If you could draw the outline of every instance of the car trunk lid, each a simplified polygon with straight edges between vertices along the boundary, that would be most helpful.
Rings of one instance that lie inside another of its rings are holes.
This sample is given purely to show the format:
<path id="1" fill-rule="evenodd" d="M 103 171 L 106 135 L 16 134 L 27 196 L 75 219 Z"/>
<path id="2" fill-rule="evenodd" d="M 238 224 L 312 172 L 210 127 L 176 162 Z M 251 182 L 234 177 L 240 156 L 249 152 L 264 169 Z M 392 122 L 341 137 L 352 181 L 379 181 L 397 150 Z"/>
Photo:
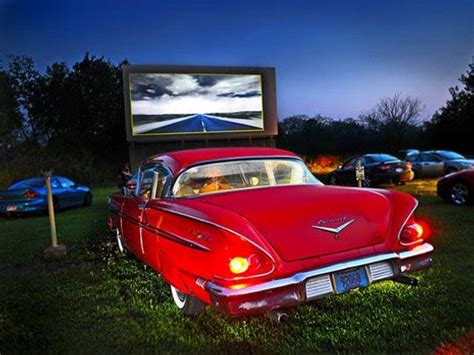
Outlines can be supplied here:
<path id="1" fill-rule="evenodd" d="M 31 189 L 17 189 L 13 190 L 10 190 L 0 191 L 0 202 L 5 201 L 18 201 L 23 200 L 25 199 L 24 194 L 28 191 L 34 191 Z"/>
<path id="2" fill-rule="evenodd" d="M 386 197 L 372 190 L 312 185 L 298 185 L 296 186 L 282 186 L 270 188 L 263 188 L 211 195 L 201 197 L 200 201 L 216 205 L 233 211 L 244 217 L 256 227 L 283 259 L 289 261 L 314 257 L 361 248 L 378 244 L 384 241 L 389 226 L 391 210 L 389 201 Z"/>

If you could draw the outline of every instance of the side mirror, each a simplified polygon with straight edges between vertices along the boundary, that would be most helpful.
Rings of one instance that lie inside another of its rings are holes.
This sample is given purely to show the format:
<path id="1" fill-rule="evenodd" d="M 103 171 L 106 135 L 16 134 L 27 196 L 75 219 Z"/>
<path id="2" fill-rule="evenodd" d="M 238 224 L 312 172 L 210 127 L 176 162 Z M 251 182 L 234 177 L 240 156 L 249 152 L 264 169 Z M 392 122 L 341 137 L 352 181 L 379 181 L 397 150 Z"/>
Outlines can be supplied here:
<path id="1" fill-rule="evenodd" d="M 137 185 L 135 181 L 129 181 L 128 183 L 127 181 L 126 187 L 129 193 L 131 193 L 135 192 Z"/>

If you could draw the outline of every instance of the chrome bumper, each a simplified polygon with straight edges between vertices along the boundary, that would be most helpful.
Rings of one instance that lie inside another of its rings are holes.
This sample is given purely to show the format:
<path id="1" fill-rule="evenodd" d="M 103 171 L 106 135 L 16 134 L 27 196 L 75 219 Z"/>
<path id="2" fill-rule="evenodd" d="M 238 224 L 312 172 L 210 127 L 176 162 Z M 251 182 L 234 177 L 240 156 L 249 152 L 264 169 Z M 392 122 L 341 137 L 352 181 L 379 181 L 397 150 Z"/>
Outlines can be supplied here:
<path id="1" fill-rule="evenodd" d="M 210 281 L 206 282 L 204 287 L 211 295 L 211 297 L 224 298 L 232 298 L 236 297 L 256 294 L 282 288 L 287 288 L 292 286 L 303 285 L 308 280 L 319 276 L 328 275 L 345 270 L 380 263 L 384 261 L 390 262 L 395 266 L 393 274 L 389 277 L 384 277 L 371 280 L 370 284 L 374 282 L 393 277 L 401 274 L 419 270 L 431 266 L 431 254 L 434 249 L 432 245 L 428 243 L 424 243 L 411 250 L 397 253 L 393 252 L 376 255 L 335 264 L 308 271 L 297 273 L 289 277 L 274 280 L 242 288 L 234 289 L 218 285 Z M 418 264 L 408 262 L 412 260 L 416 261 L 417 259 L 421 259 Z"/>

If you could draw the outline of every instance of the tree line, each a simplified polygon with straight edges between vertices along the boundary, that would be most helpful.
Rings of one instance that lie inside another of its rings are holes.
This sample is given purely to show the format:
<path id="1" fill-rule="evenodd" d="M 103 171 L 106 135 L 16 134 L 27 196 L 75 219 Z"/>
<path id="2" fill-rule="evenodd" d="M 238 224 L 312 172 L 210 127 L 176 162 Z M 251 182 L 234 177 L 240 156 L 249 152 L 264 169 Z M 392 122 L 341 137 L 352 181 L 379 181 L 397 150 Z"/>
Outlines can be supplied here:
<path id="1" fill-rule="evenodd" d="M 66 174 L 88 183 L 109 182 L 115 178 L 118 169 L 127 159 L 128 148 L 125 131 L 123 87 L 121 66 L 128 61 L 115 64 L 103 57 L 92 56 L 87 53 L 83 59 L 69 67 L 64 62 L 52 63 L 42 73 L 36 68 L 32 58 L 23 56 L 11 57 L 6 66 L 0 69 L 0 185 L 5 185 L 16 179 L 37 175 L 41 169 L 52 167 L 59 173 Z M 335 120 L 328 117 L 300 115 L 289 117 L 280 122 L 277 146 L 305 155 L 326 154 L 348 155 L 360 152 L 375 151 L 393 152 L 405 148 L 443 148 L 457 150 L 464 153 L 473 153 L 474 121 L 474 65 L 470 65 L 468 71 L 460 77 L 461 87 L 450 88 L 451 98 L 427 121 L 421 122 L 420 118 L 424 108 L 423 103 L 419 99 L 398 94 L 380 99 L 376 106 L 354 119 Z"/>
<path id="2" fill-rule="evenodd" d="M 381 98 L 377 104 L 370 110 L 361 114 L 357 119 L 349 118 L 341 120 L 336 120 L 318 115 L 313 116 L 299 115 L 286 118 L 280 124 L 278 143 L 282 147 L 302 154 L 311 156 L 317 153 L 343 155 L 349 155 L 367 152 L 386 152 L 396 154 L 399 150 L 411 148 L 423 150 L 432 149 L 443 149 L 454 150 L 469 155 L 474 154 L 474 64 L 470 64 L 467 72 L 460 77 L 461 87 L 457 86 L 449 89 L 451 97 L 429 120 L 420 120 L 424 107 L 422 101 L 417 98 L 396 94 L 390 97 Z"/>

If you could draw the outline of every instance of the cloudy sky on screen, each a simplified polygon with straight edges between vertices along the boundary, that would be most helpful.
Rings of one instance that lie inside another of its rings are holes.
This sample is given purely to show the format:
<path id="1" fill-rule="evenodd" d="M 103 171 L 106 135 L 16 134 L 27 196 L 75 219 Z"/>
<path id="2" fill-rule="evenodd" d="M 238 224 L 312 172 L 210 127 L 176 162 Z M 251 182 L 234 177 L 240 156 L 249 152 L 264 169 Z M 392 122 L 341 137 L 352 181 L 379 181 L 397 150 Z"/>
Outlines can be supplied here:
<path id="1" fill-rule="evenodd" d="M 141 114 L 171 114 L 216 113 L 246 111 L 262 111 L 261 80 L 260 75 L 212 75 L 168 74 L 154 74 L 132 73 L 130 77 L 132 105 L 132 111 L 134 115 Z"/>

